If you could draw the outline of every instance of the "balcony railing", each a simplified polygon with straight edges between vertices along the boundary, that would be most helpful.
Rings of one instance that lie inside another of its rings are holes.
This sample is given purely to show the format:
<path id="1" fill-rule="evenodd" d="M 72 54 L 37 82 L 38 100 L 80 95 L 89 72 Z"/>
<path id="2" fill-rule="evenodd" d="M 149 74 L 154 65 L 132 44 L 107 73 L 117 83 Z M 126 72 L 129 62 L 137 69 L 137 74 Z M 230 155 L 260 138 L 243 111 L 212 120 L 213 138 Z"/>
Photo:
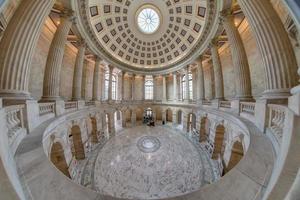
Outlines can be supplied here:
<path id="1" fill-rule="evenodd" d="M 231 102 L 229 101 L 220 101 L 219 106 L 219 107 L 226 108 L 231 108 Z"/>
<path id="2" fill-rule="evenodd" d="M 27 131 L 26 130 L 24 126 L 24 119 L 23 114 L 25 106 L 23 105 L 13 105 L 15 106 L 11 106 L 5 107 L 6 119 L 6 124 L 8 131 L 8 142 L 11 149 L 14 154 L 20 142 L 25 136 Z"/>
<path id="3" fill-rule="evenodd" d="M 55 103 L 39 103 L 39 115 L 42 116 L 48 114 L 55 113 Z"/>
<path id="4" fill-rule="evenodd" d="M 240 113 L 244 113 L 249 114 L 254 116 L 255 112 L 255 103 L 251 102 L 241 102 L 240 105 Z"/>
<path id="5" fill-rule="evenodd" d="M 73 109 L 71 110 L 75 109 L 74 110 L 78 108 L 78 102 L 76 101 L 68 101 L 70 102 L 65 102 L 65 110 L 68 110 Z"/>
<path id="6" fill-rule="evenodd" d="M 85 101 L 85 106 L 94 106 L 95 105 L 95 101 Z"/>
<path id="7" fill-rule="evenodd" d="M 280 146 L 282 140 L 284 124 L 285 121 L 286 107 L 279 105 L 272 104 L 268 104 L 268 112 L 269 110 L 268 123 L 267 128 L 271 131 L 277 140 L 277 141 Z"/>

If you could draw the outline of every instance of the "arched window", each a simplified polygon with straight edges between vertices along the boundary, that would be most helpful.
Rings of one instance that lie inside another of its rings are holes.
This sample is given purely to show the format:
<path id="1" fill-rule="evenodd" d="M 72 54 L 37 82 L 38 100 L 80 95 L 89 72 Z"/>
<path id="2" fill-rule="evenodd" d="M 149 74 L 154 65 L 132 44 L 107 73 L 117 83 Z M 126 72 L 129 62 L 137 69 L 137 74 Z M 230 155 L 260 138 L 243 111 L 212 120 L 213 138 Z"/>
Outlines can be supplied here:
<path id="1" fill-rule="evenodd" d="M 153 87 L 154 83 L 153 82 L 153 78 L 150 76 L 146 76 L 145 79 L 145 99 L 148 100 L 152 100 L 153 98 Z"/>
<path id="2" fill-rule="evenodd" d="M 189 97 L 186 96 L 186 77 L 184 74 L 182 77 L 182 95 L 183 99 L 191 99 L 193 96 L 193 81 L 192 74 L 190 73 L 188 74 L 189 82 Z"/>
<path id="3" fill-rule="evenodd" d="M 114 73 L 112 76 L 112 100 L 116 100 L 117 89 L 116 85 L 117 87 L 117 81 L 116 76 Z M 109 89 L 109 74 L 107 71 L 105 74 L 105 97 L 106 101 L 108 99 Z"/>

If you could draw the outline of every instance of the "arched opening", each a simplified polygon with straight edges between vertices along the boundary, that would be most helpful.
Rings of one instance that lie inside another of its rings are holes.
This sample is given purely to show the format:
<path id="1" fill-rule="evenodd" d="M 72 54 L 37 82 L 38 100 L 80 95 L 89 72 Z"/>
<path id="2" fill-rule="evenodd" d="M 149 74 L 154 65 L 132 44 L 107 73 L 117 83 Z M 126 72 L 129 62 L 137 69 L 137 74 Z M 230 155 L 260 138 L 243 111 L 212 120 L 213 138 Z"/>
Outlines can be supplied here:
<path id="1" fill-rule="evenodd" d="M 71 135 L 69 135 L 69 138 L 72 142 L 73 143 L 72 147 L 72 151 L 73 157 L 74 155 L 77 160 L 81 160 L 85 158 L 85 154 L 84 147 L 82 140 L 80 127 L 76 125 L 71 128 Z"/>
<path id="2" fill-rule="evenodd" d="M 131 127 L 132 126 L 131 119 L 132 115 L 132 111 L 129 109 L 128 108 L 125 112 L 125 116 L 122 116 L 126 119 L 124 119 L 125 121 L 126 127 Z"/>
<path id="3" fill-rule="evenodd" d="M 193 132 L 196 128 L 196 115 L 194 113 L 190 113 L 189 115 L 188 113 L 187 126 L 187 132 Z"/>
<path id="4" fill-rule="evenodd" d="M 173 116 L 172 111 L 169 107 L 166 111 L 166 122 L 172 122 L 173 120 Z"/>
<path id="5" fill-rule="evenodd" d="M 122 125 L 122 120 L 123 116 L 122 118 L 122 112 L 118 110 L 116 111 L 115 111 L 114 115 L 115 121 L 115 125 L 116 129 L 119 129 L 117 130 L 121 129 Z"/>
<path id="6" fill-rule="evenodd" d="M 222 160 L 223 157 L 224 149 L 223 145 L 224 143 L 225 127 L 222 125 L 218 125 L 216 128 L 215 134 L 214 145 L 214 150 L 212 155 L 212 159 L 217 160 L 219 157 L 220 156 Z"/>
<path id="7" fill-rule="evenodd" d="M 62 146 L 59 142 L 55 142 L 52 146 L 51 148 L 50 157 L 51 161 L 56 167 L 57 168 L 64 174 L 68 177 L 71 178 L 70 174 L 68 170 L 68 166 L 65 158 L 64 151 Z"/>
<path id="8" fill-rule="evenodd" d="M 91 134 L 91 142 L 95 144 L 99 142 L 98 139 L 97 123 L 97 122 L 96 118 L 92 117 L 91 118 L 92 129 Z"/>
<path id="9" fill-rule="evenodd" d="M 236 166 L 243 157 L 244 155 L 244 151 L 242 142 L 236 141 L 233 145 L 231 151 L 231 156 L 229 162 L 227 166 L 224 170 L 224 173 L 226 173 Z"/>
<path id="10" fill-rule="evenodd" d="M 201 117 L 200 126 L 200 136 L 199 140 L 200 142 L 204 142 L 208 140 L 209 136 L 210 128 L 210 122 L 208 118 L 207 117 L 203 117 L 202 119 Z"/>
<path id="11" fill-rule="evenodd" d="M 149 125 L 147 126 L 154 125 L 154 121 L 153 110 L 150 108 L 148 108 L 144 110 L 143 123 Z"/>
<path id="12" fill-rule="evenodd" d="M 177 121 L 178 125 L 182 125 L 182 121 L 184 121 L 182 119 L 183 115 L 181 110 L 178 110 L 177 113 Z"/>

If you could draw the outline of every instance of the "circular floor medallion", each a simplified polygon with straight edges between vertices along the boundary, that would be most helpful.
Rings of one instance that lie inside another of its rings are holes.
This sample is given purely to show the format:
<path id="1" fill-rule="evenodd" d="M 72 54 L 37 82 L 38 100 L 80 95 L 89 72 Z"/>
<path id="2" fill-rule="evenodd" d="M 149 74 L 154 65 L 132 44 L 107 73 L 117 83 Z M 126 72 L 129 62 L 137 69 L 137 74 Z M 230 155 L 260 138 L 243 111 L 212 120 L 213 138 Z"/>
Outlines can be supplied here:
<path id="1" fill-rule="evenodd" d="M 161 144 L 158 138 L 157 138 L 153 136 L 144 136 L 142 137 L 138 140 L 137 145 L 140 150 L 145 153 L 151 153 L 156 151 L 160 148 Z"/>

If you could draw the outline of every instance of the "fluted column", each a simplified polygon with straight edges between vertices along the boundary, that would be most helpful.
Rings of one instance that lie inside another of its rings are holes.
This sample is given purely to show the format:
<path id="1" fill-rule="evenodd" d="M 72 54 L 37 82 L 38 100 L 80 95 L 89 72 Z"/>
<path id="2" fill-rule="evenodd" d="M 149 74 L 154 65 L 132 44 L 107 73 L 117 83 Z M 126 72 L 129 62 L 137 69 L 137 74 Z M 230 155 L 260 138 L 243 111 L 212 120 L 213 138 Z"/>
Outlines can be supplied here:
<path id="1" fill-rule="evenodd" d="M 84 41 L 80 41 L 79 43 L 78 41 L 79 46 L 77 55 L 76 60 L 74 72 L 73 83 L 73 100 L 79 100 L 81 99 L 82 89 L 82 81 L 84 61 L 86 45 Z"/>
<path id="2" fill-rule="evenodd" d="M 43 88 L 43 92 L 42 101 L 48 101 L 59 100 L 60 98 L 59 94 L 61 70 L 63 59 L 65 49 L 65 45 L 67 41 L 67 37 L 72 25 L 73 17 L 72 18 L 73 12 L 69 10 L 65 10 L 61 16 L 60 23 L 57 29 L 51 44 L 48 55 L 47 60 L 44 77 Z"/>
<path id="3" fill-rule="evenodd" d="M 266 74 L 266 89 L 263 95 L 266 98 L 276 98 L 280 97 L 283 98 L 290 95 L 290 89 L 297 84 L 297 64 L 293 48 L 287 33 L 278 15 L 269 0 L 238 0 L 238 2 L 247 19 L 254 34 L 264 66 Z"/>
<path id="4" fill-rule="evenodd" d="M 28 87 L 29 85 L 29 80 L 31 64 L 34 51 L 43 25 L 44 25 L 45 19 L 49 14 L 54 4 L 54 0 L 27 0 L 21 2 L 7 26 L 0 43 L 0 96 L 4 99 L 27 99 L 31 98 Z"/>
<path id="5" fill-rule="evenodd" d="M 197 83 L 198 83 L 196 87 L 197 89 L 197 101 L 200 102 L 205 99 L 205 92 L 204 79 L 204 75 L 202 61 L 202 56 L 199 56 L 197 60 L 196 59 L 197 67 Z"/>
<path id="6" fill-rule="evenodd" d="M 173 101 L 177 101 L 178 97 L 177 90 L 177 72 L 174 72 L 173 75 Z"/>
<path id="7" fill-rule="evenodd" d="M 212 56 L 213 66 L 214 73 L 215 89 L 215 99 L 219 99 L 220 100 L 224 99 L 224 91 L 223 78 L 221 62 L 219 57 L 218 50 L 217 41 L 213 40 L 211 43 L 210 47 Z"/>
<path id="8" fill-rule="evenodd" d="M 188 66 L 184 69 L 185 71 L 184 70 L 185 76 L 185 81 L 186 83 L 185 88 L 186 86 L 185 91 L 185 99 L 183 100 L 188 101 L 189 101 L 190 97 L 189 92 L 189 67 Z"/>
<path id="9" fill-rule="evenodd" d="M 132 95 L 131 93 L 132 100 L 135 100 L 135 80 L 136 76 L 134 73 L 132 76 L 131 87 L 132 85 Z"/>
<path id="10" fill-rule="evenodd" d="M 114 67 L 111 65 L 108 66 L 109 70 L 109 78 L 108 93 L 108 100 L 112 100 L 112 75 Z"/>
<path id="11" fill-rule="evenodd" d="M 100 99 L 100 87 L 99 83 L 100 75 L 100 65 L 101 59 L 98 57 L 96 57 L 94 70 L 93 79 L 93 100 L 95 100 L 99 101 Z"/>
<path id="12" fill-rule="evenodd" d="M 163 80 L 163 83 L 162 88 L 163 86 L 162 90 L 163 88 L 163 94 L 162 101 L 166 102 L 167 101 L 166 86 L 166 75 L 164 75 L 162 76 Z"/>
<path id="13" fill-rule="evenodd" d="M 229 45 L 231 49 L 232 58 L 235 77 L 235 84 L 236 98 L 242 100 L 248 100 L 252 99 L 251 82 L 250 75 L 250 71 L 247 57 L 245 49 L 240 35 L 237 28 L 234 23 L 234 17 L 231 13 L 231 10 L 224 10 L 221 15 L 222 15 L 223 26 L 226 32 L 229 41 Z"/>
<path id="14" fill-rule="evenodd" d="M 179 74 L 179 100 L 182 101 L 183 101 L 183 86 L 182 82 L 183 76 L 180 72 Z"/>
<path id="15" fill-rule="evenodd" d="M 156 100 L 157 86 L 156 77 L 157 76 L 153 75 L 153 98 L 154 102 Z"/>
<path id="16" fill-rule="evenodd" d="M 122 71 L 122 87 L 121 85 L 122 89 L 121 93 L 122 97 L 122 100 L 125 100 L 125 95 L 124 97 L 125 92 L 124 94 L 125 88 L 124 84 L 125 82 L 125 71 Z"/>
<path id="17" fill-rule="evenodd" d="M 145 77 L 146 79 L 145 75 L 142 75 L 142 87 L 141 88 L 142 92 L 141 90 L 142 96 L 142 100 L 145 100 Z"/>

